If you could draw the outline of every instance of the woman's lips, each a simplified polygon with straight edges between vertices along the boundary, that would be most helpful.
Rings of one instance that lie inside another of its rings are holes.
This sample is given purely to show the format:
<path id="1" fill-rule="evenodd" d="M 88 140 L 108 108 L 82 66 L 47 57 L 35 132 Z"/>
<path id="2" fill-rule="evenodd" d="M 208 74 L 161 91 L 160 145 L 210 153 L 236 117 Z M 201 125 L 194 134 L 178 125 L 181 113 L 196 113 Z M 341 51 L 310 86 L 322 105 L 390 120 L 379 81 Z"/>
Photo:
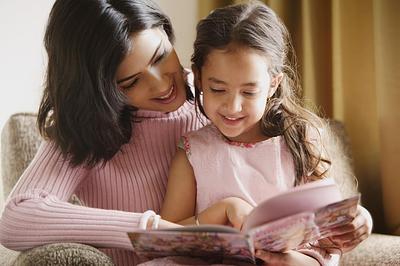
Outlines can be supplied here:
<path id="1" fill-rule="evenodd" d="M 159 103 L 166 104 L 168 104 L 175 100 L 175 99 L 177 95 L 176 90 L 177 92 L 176 87 L 174 83 L 170 88 L 170 89 L 167 94 L 164 95 L 153 99 Z"/>

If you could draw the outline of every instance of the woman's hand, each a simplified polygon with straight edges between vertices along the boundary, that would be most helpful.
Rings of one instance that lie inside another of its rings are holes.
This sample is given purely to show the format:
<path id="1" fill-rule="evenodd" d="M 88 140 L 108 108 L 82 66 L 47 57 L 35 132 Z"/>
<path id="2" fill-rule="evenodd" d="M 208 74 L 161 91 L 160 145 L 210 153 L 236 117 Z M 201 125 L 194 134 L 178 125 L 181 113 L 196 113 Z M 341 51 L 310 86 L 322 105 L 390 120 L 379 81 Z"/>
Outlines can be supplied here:
<path id="1" fill-rule="evenodd" d="M 371 234 L 372 228 L 372 219 L 370 214 L 366 209 L 359 205 L 357 211 L 355 218 L 350 222 L 342 226 L 333 229 L 335 235 L 325 239 L 320 240 L 319 242 L 322 248 L 327 247 L 335 247 L 340 249 L 343 253 L 350 251 L 356 247 Z"/>
<path id="2" fill-rule="evenodd" d="M 226 207 L 225 211 L 228 222 L 230 224 L 235 228 L 239 229 L 240 230 L 247 216 L 251 211 L 254 208 L 250 204 L 243 200 L 243 199 L 235 197 L 232 197 L 222 200 L 226 203 Z"/>
<path id="3" fill-rule="evenodd" d="M 256 257 L 260 259 L 264 262 L 264 265 L 272 265 L 287 266 L 291 265 L 296 266 L 318 266 L 321 264 L 317 260 L 311 257 L 296 251 L 288 251 L 283 253 L 277 252 L 270 252 L 262 250 L 256 250 Z"/>

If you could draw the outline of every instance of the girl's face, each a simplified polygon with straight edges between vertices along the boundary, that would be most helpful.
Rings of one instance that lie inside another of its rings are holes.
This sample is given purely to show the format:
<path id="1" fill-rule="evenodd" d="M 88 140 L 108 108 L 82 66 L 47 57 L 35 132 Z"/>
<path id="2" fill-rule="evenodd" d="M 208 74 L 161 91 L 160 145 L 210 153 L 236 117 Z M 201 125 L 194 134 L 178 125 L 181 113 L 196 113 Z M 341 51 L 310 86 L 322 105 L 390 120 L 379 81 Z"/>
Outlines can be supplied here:
<path id="1" fill-rule="evenodd" d="M 118 86 L 125 94 L 128 98 L 130 104 L 140 109 L 164 112 L 169 112 L 177 110 L 186 100 L 186 91 L 184 78 L 180 63 L 174 49 L 169 40 L 165 32 L 159 28 L 154 28 L 137 33 L 132 36 L 132 49 L 123 60 L 117 69 L 116 78 Z"/>
<path id="2" fill-rule="evenodd" d="M 267 99 L 274 93 L 279 83 L 280 76 L 274 79 L 272 83 L 268 72 L 268 63 L 266 57 L 254 50 L 243 48 L 238 48 L 231 50 L 220 50 L 214 49 L 207 57 L 207 59 L 200 72 L 195 73 L 197 77 L 196 81 L 198 86 L 203 92 L 203 105 L 205 113 L 208 117 L 221 132 L 224 136 L 233 141 L 244 142 L 255 142 L 263 140 L 267 138 L 261 131 L 261 119 L 265 111 Z"/>

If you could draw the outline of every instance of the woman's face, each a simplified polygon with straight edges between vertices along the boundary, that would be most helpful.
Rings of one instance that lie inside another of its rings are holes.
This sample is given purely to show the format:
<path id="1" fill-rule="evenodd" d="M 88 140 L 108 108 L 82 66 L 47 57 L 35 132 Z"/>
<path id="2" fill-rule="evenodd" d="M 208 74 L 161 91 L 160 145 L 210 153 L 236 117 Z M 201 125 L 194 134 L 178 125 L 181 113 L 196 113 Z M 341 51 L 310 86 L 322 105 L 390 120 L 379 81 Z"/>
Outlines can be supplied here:
<path id="1" fill-rule="evenodd" d="M 175 51 L 166 34 L 161 28 L 153 28 L 137 33 L 131 36 L 132 44 L 131 50 L 125 57 L 117 69 L 116 78 L 118 86 L 128 98 L 130 104 L 140 109 L 164 112 L 169 112 L 177 110 L 186 100 L 186 87 L 180 63 Z"/>

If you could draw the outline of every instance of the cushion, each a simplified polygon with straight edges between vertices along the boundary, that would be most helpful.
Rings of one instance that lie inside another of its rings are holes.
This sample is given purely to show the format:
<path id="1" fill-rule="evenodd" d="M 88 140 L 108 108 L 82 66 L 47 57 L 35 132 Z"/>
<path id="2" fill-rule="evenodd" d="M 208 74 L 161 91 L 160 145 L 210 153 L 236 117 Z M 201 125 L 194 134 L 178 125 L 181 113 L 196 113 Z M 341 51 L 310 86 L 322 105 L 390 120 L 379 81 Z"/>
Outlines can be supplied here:
<path id="1" fill-rule="evenodd" d="M 35 266 L 39 265 L 43 266 L 52 265 L 79 265 L 83 266 L 90 265 L 99 265 L 110 266 L 114 265 L 111 259 L 106 255 L 97 249 L 88 245 L 73 243 L 57 243 L 55 244 L 50 244 L 34 248 L 21 253 L 14 262 L 14 266 Z"/>

